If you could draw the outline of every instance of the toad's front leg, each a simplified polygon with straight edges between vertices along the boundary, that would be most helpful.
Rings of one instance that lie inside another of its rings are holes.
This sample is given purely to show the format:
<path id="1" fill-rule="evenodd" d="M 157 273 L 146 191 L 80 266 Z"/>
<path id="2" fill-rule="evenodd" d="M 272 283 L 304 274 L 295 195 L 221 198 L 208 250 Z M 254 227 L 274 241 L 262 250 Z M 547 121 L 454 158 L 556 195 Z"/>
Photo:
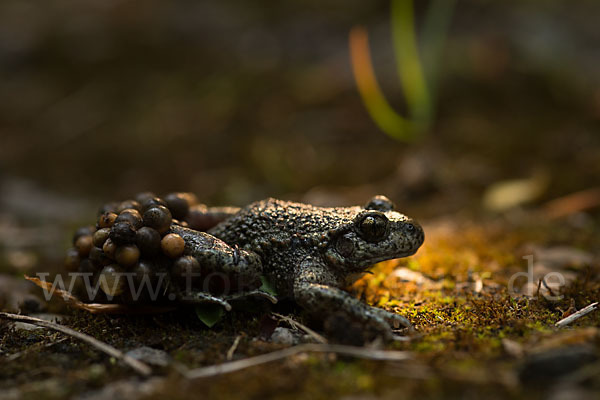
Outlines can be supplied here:
<path id="1" fill-rule="evenodd" d="M 294 295 L 296 302 L 307 310 L 310 314 L 319 315 L 327 315 L 337 311 L 341 311 L 353 319 L 361 322 L 383 334 L 386 339 L 393 338 L 392 327 L 411 327 L 410 322 L 405 318 L 378 308 L 369 306 L 360 301 L 341 289 L 321 283 L 315 283 L 315 274 L 309 271 L 300 275 L 296 280 L 294 284 Z"/>

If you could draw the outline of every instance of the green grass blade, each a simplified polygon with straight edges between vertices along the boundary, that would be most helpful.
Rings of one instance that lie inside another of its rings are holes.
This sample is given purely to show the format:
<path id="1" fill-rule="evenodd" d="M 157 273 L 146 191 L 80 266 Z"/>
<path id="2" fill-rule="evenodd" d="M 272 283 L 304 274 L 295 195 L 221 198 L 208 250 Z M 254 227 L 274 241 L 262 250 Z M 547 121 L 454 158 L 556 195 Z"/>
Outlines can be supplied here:
<path id="1" fill-rule="evenodd" d="M 426 14 L 425 19 L 423 24 L 421 53 L 425 71 L 425 75 L 432 103 L 435 103 L 441 61 L 441 57 L 445 41 L 447 37 L 449 28 L 456 2 L 456 0 L 433 0 Z"/>
<path id="2" fill-rule="evenodd" d="M 404 91 L 411 115 L 417 121 L 429 122 L 431 115 L 431 102 L 418 50 L 414 17 L 413 0 L 392 0 L 391 12 L 392 35 L 397 64 L 399 77 Z"/>
<path id="3" fill-rule="evenodd" d="M 387 101 L 376 79 L 371 61 L 367 31 L 361 27 L 354 27 L 350 33 L 350 51 L 354 75 L 358 90 L 365 105 L 371 117 L 378 127 L 389 136 L 400 141 L 411 141 L 415 139 L 415 129 L 412 122 L 408 121 L 403 117 L 394 111 Z"/>

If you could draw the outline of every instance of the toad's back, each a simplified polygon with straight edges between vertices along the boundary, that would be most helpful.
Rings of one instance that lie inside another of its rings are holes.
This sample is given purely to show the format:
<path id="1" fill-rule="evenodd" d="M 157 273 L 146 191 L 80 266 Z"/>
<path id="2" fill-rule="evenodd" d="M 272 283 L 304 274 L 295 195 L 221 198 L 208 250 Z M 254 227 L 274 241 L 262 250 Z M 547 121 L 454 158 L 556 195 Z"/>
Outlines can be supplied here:
<path id="1" fill-rule="evenodd" d="M 359 207 L 349 207 L 327 208 L 269 198 L 264 200 L 253 203 L 241 209 L 239 213 L 210 230 L 210 233 L 229 243 L 237 244 L 244 247 L 252 246 L 254 251 L 257 244 L 267 248 L 273 244 L 280 245 L 287 245 L 294 238 L 314 241 L 320 239 L 321 235 L 344 225 L 352 222 L 353 218 L 360 209 Z"/>
<path id="2" fill-rule="evenodd" d="M 299 271 L 299 263 L 309 255 L 319 257 L 320 251 L 329 244 L 332 232 L 351 223 L 354 216 L 360 211 L 359 207 L 322 208 L 304 204 L 285 201 L 270 198 L 250 204 L 232 217 L 213 228 L 209 233 L 232 245 L 237 245 L 260 256 L 263 261 L 264 272 L 267 278 L 271 280 L 280 294 L 291 294 L 293 282 Z"/>

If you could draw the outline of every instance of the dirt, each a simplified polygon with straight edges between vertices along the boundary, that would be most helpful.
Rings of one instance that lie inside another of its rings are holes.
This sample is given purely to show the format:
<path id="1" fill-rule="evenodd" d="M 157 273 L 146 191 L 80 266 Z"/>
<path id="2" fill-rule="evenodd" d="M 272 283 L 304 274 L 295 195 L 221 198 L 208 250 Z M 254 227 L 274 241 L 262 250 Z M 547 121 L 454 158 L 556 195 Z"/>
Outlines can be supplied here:
<path id="1" fill-rule="evenodd" d="M 564 220 L 548 222 L 531 213 L 517 223 L 489 217 L 483 223 L 457 219 L 424 221 L 428 241 L 415 257 L 381 263 L 348 290 L 366 301 L 404 315 L 414 324 L 414 332 L 405 332 L 404 340 L 385 345 L 385 349 L 409 351 L 412 359 L 400 362 L 371 361 L 336 355 L 302 354 L 228 374 L 189 381 L 180 371 L 227 362 L 227 353 L 236 338 L 240 337 L 233 361 L 277 350 L 287 346 L 270 342 L 269 337 L 276 326 L 289 327 L 287 323 L 275 320 L 271 312 L 282 312 L 325 333 L 331 342 L 362 345 L 359 328 L 352 329 L 341 320 L 342 329 L 305 320 L 302 311 L 288 305 L 232 312 L 209 330 L 189 308 L 170 313 L 148 316 L 119 316 L 95 315 L 66 308 L 59 302 L 51 304 L 50 311 L 66 316 L 62 323 L 125 351 L 145 346 L 166 353 L 169 361 L 166 366 L 153 366 L 153 378 L 140 378 L 130 368 L 77 340 L 45 329 L 25 330 L 3 320 L 0 326 L 1 348 L 5 358 L 1 368 L 3 395 L 8 398 L 15 393 L 22 397 L 49 398 L 98 395 L 102 398 L 124 396 L 131 398 L 185 398 L 191 393 L 202 393 L 208 398 L 253 398 L 265 396 L 292 398 L 355 395 L 395 398 L 470 396 L 494 398 L 545 398 L 565 393 L 598 393 L 598 376 L 589 372 L 599 368 L 600 312 L 592 312 L 564 328 L 557 328 L 553 325 L 567 314 L 598 300 L 600 289 L 598 255 L 578 249 L 589 249 L 599 232 L 596 224 L 585 234 Z M 516 281 L 514 292 L 509 291 L 507 284 L 515 273 L 527 271 L 527 254 L 533 254 L 548 264 L 554 262 L 552 271 L 568 276 L 568 282 L 551 293 L 543 286 L 537 287 L 539 270 L 533 267 L 532 278 L 523 277 Z M 523 293 L 530 278 L 535 290 L 528 296 Z M 560 251 L 555 251 L 556 243 L 561 243 Z"/>

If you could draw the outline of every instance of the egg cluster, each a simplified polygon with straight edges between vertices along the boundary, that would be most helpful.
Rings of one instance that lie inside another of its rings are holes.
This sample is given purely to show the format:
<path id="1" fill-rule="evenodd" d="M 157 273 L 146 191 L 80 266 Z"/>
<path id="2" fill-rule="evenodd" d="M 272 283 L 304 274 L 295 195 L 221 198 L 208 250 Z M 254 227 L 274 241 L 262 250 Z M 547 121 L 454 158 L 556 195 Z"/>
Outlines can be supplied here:
<path id="1" fill-rule="evenodd" d="M 127 200 L 120 203 L 109 203 L 100 208 L 96 225 L 83 227 L 77 230 L 73 238 L 73 247 L 68 250 L 65 264 L 68 272 L 93 273 L 94 283 L 99 281 L 101 290 L 108 296 L 126 296 L 128 282 L 140 286 L 143 282 L 155 284 L 157 272 L 178 273 L 199 269 L 198 261 L 190 256 L 184 256 L 185 242 L 180 235 L 170 232 L 171 224 L 187 226 L 185 219 L 191 207 L 198 203 L 195 195 L 188 193 L 172 193 L 160 198 L 149 192 L 137 194 L 134 200 Z M 124 273 L 130 273 L 134 280 L 124 279 Z"/>

